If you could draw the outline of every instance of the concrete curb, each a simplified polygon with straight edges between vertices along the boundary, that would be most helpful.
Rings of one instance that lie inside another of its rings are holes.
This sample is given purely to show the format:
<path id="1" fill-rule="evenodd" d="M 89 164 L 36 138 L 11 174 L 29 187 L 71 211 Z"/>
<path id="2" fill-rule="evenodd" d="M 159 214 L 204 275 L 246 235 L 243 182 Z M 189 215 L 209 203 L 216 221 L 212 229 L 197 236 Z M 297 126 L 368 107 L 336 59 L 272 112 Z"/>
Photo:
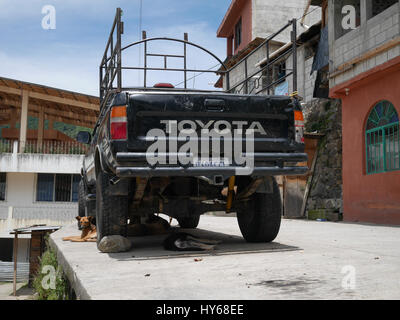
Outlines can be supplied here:
<path id="1" fill-rule="evenodd" d="M 68 263 L 62 252 L 53 238 L 55 234 L 61 230 L 55 232 L 50 235 L 49 240 L 49 244 L 52 249 L 56 251 L 57 257 L 58 262 L 67 278 L 70 283 L 70 287 L 74 289 L 77 300 L 91 300 L 91 298 L 79 279 L 76 273 L 73 269 Z"/>

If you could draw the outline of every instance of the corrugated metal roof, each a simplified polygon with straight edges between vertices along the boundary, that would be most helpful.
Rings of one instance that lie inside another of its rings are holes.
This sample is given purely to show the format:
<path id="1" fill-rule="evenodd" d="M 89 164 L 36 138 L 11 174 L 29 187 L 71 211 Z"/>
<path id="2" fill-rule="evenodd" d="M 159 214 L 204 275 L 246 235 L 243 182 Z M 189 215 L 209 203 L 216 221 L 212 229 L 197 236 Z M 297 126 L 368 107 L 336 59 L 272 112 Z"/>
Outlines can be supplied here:
<path id="1" fill-rule="evenodd" d="M 12 282 L 14 277 L 14 262 L 4 262 L 0 261 L 0 282 Z M 19 262 L 21 263 L 17 263 L 17 282 L 29 281 L 29 270 L 30 266 L 29 263 L 25 263 Z"/>
<path id="2" fill-rule="evenodd" d="M 44 231 L 57 230 L 61 228 L 60 226 L 32 226 L 30 227 L 20 228 L 14 229 L 14 230 L 10 232 L 10 234 L 21 233 L 30 233 L 36 231 Z"/>

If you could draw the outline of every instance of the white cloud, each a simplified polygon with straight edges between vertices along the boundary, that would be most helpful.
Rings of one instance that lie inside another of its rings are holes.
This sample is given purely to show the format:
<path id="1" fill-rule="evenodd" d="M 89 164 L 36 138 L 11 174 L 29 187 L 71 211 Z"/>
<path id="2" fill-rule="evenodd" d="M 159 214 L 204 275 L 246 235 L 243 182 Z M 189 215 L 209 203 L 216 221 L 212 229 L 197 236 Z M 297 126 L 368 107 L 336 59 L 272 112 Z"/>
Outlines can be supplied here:
<path id="1" fill-rule="evenodd" d="M 10 56 L 0 51 L 0 60 L 2 63 L 0 66 L 0 75 L 4 77 L 30 82 L 93 95 L 98 95 L 98 70 L 89 66 L 95 67 L 98 64 L 88 59 L 83 59 L 77 66 L 72 60 L 55 56 L 51 58 L 47 57 L 29 56 L 31 57 Z"/>

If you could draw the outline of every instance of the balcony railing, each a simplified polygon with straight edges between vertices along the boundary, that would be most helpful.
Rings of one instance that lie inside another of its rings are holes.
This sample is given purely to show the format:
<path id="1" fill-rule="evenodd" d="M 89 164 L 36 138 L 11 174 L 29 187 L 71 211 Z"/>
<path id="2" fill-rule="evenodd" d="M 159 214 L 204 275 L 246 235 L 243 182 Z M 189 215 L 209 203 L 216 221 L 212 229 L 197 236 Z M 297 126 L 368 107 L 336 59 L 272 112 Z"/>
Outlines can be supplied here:
<path id="1" fill-rule="evenodd" d="M 0 153 L 12 153 L 13 151 L 13 144 L 14 142 L 12 140 L 0 139 Z"/>
<path id="2" fill-rule="evenodd" d="M 85 154 L 87 150 L 87 146 L 77 142 L 73 141 L 45 141 L 40 144 L 36 141 L 28 141 L 25 145 L 24 153 L 43 154 L 53 154 L 76 155 L 80 155 Z"/>
<path id="3" fill-rule="evenodd" d="M 37 141 L 27 141 L 25 144 L 24 153 L 29 154 L 49 154 L 72 155 L 80 155 L 85 154 L 88 148 L 87 146 L 77 142 L 73 141 L 43 141 L 41 144 Z M 18 141 L 4 139 L 0 139 L 0 153 L 19 153 Z"/>

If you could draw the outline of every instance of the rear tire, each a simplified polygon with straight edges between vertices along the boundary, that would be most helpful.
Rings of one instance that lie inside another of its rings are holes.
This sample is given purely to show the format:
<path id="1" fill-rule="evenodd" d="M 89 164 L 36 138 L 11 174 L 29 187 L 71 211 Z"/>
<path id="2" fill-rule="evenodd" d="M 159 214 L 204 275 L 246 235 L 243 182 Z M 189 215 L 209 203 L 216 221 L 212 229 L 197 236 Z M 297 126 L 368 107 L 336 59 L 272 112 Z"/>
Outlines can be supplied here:
<path id="1" fill-rule="evenodd" d="M 237 212 L 237 218 L 240 230 L 244 238 L 247 242 L 272 242 L 278 235 L 281 223 L 282 211 L 282 205 L 279 188 L 275 178 L 273 178 L 273 193 L 257 193 L 253 194 L 251 200 L 246 203 L 248 204 Z"/>
<path id="2" fill-rule="evenodd" d="M 99 172 L 96 181 L 96 216 L 97 238 L 97 243 L 98 245 L 103 237 L 111 235 L 116 235 L 127 236 L 127 231 L 128 200 L 127 196 L 116 196 L 110 195 L 108 191 L 110 188 L 110 178 L 108 174 L 103 172 Z"/>
<path id="3" fill-rule="evenodd" d="M 193 229 L 197 228 L 198 224 L 199 224 L 200 216 L 196 215 L 198 216 L 194 216 L 179 218 L 177 218 L 177 220 L 181 228 L 188 229 Z"/>

